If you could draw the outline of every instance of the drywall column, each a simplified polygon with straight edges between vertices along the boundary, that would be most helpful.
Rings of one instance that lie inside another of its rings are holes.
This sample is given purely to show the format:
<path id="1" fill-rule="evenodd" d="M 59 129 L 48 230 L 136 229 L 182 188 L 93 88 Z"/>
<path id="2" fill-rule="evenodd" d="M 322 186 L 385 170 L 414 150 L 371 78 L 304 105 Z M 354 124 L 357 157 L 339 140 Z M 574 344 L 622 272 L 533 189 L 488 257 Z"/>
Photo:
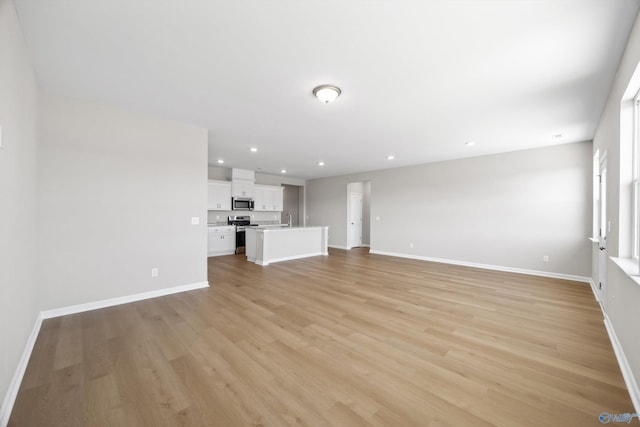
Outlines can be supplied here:
<path id="1" fill-rule="evenodd" d="M 13 2 L 5 0 L 0 0 L 0 120 L 1 133 L 0 164 L 0 405 L 0 426 L 8 420 L 8 412 L 17 392 L 19 378 L 15 377 L 23 353 L 35 324 L 39 310 L 39 298 L 40 290 L 36 280 L 37 162 L 37 113 L 38 89 Z"/>
<path id="2" fill-rule="evenodd" d="M 40 128 L 41 143 L 39 243 L 41 254 L 41 282 L 45 284 L 43 310 L 52 309 L 176 287 L 193 285 L 207 281 L 207 130 L 188 125 L 129 112 L 119 109 L 50 95 L 42 97 Z M 199 218 L 199 225 L 190 224 L 193 217 Z M 151 271 L 158 268 L 158 277 L 151 277 Z"/>

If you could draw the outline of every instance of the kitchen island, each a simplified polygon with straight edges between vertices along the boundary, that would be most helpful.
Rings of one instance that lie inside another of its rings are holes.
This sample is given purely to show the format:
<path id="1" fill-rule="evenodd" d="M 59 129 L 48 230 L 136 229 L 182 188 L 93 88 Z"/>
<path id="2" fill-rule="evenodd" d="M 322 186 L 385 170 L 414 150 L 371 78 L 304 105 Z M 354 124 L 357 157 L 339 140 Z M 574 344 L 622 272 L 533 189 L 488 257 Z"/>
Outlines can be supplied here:
<path id="1" fill-rule="evenodd" d="M 328 255 L 328 226 L 311 226 L 307 227 L 246 227 L 246 252 L 247 260 L 263 266 L 276 262 L 321 255 Z"/>

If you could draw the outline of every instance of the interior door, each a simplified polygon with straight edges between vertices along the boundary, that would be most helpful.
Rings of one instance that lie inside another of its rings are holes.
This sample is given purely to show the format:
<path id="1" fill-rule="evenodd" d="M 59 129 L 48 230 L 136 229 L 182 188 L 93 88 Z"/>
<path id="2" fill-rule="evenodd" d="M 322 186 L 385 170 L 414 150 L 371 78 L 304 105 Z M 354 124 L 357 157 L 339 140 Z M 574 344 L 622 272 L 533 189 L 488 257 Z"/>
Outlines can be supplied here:
<path id="1" fill-rule="evenodd" d="M 351 193 L 350 198 L 350 216 L 349 220 L 350 232 L 350 247 L 358 247 L 362 246 L 362 221 L 363 199 L 363 195 L 360 193 Z"/>
<path id="2" fill-rule="evenodd" d="M 606 206 L 607 208 L 607 162 L 605 156 L 600 163 L 599 192 L 599 204 L 598 208 L 599 220 L 599 246 L 598 269 L 598 289 L 600 293 L 600 301 L 606 304 L 606 288 L 607 258 L 607 243 L 608 223 Z"/>

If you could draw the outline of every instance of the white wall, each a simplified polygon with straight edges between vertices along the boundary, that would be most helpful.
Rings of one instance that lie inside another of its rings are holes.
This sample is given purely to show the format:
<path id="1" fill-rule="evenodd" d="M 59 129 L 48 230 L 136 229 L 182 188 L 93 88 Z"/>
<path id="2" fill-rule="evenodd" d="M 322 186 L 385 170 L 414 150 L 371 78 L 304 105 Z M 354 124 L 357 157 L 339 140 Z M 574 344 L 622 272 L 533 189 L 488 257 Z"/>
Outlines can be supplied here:
<path id="1" fill-rule="evenodd" d="M 7 409 L 7 392 L 30 334 L 34 326 L 39 308 L 38 297 L 41 289 L 35 278 L 36 266 L 37 147 L 37 103 L 38 89 L 13 3 L 8 0 L 0 0 L 0 125 L 2 129 L 2 146 L 0 153 L 0 403 L 4 404 L 0 412 L 0 425 Z"/>
<path id="2" fill-rule="evenodd" d="M 207 239 L 206 228 L 207 206 L 207 130 L 91 103 L 43 94 L 40 106 L 40 153 L 39 280 L 44 286 L 42 309 L 50 309 L 207 281 Z M 151 268 L 159 268 L 159 277 L 151 278 Z M 191 217 L 200 217 L 200 225 L 191 225 Z"/>
<path id="3" fill-rule="evenodd" d="M 330 245 L 346 246 L 347 182 L 371 180 L 371 246 L 372 250 L 482 264 L 588 277 L 591 273 L 590 248 L 587 238 L 591 232 L 591 142 L 585 142 L 531 150 L 406 167 L 346 176 L 307 181 L 307 209 L 310 225 L 330 225 Z M 549 262 L 542 262 L 543 255 L 549 255 Z"/>
<path id="4" fill-rule="evenodd" d="M 637 17 L 622 58 L 606 105 L 595 133 L 593 151 L 597 150 L 601 153 L 607 152 L 608 177 L 607 182 L 607 216 L 611 223 L 611 229 L 607 236 L 607 252 L 610 257 L 631 257 L 631 212 L 630 203 L 631 189 L 629 180 L 631 173 L 631 124 L 623 124 L 621 133 L 621 104 L 625 99 L 634 95 L 640 87 L 640 71 L 636 71 L 640 62 L 640 18 Z M 638 337 L 638 316 L 640 304 L 640 286 L 619 268 L 617 264 L 610 261 L 607 264 L 607 274 L 605 284 L 606 293 L 602 302 L 624 352 L 628 360 L 636 382 L 640 384 L 640 341 Z M 597 245 L 593 245 L 593 259 L 597 260 L 599 253 Z M 597 269 L 594 269 L 593 281 L 598 284 Z"/>

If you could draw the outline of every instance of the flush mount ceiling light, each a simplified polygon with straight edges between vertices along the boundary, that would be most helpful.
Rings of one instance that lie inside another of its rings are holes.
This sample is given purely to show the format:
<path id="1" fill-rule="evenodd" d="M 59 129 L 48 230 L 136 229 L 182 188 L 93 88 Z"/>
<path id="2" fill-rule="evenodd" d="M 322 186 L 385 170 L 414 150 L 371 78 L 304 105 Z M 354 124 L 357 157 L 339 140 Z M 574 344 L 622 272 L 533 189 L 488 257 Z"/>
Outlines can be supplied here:
<path id="1" fill-rule="evenodd" d="M 313 94 L 321 101 L 325 103 L 329 103 L 335 100 L 341 93 L 340 88 L 330 85 L 322 85 L 313 89 Z"/>
<path id="2" fill-rule="evenodd" d="M 220 164 L 223 164 L 224 162 L 224 160 L 223 159 L 219 159 L 217 162 Z"/>
<path id="3" fill-rule="evenodd" d="M 326 164 L 322 161 L 319 161 L 318 164 L 318 166 L 323 166 Z"/>
<path id="4" fill-rule="evenodd" d="M 286 174 L 288 172 L 284 169 L 282 169 L 281 172 L 282 174 Z"/>
<path id="5" fill-rule="evenodd" d="M 255 147 L 251 147 L 250 150 L 252 152 L 256 152 L 259 150 Z"/>
<path id="6" fill-rule="evenodd" d="M 390 160 L 394 160 L 395 158 L 395 156 L 394 155 L 391 155 L 387 156 L 387 159 Z"/>

